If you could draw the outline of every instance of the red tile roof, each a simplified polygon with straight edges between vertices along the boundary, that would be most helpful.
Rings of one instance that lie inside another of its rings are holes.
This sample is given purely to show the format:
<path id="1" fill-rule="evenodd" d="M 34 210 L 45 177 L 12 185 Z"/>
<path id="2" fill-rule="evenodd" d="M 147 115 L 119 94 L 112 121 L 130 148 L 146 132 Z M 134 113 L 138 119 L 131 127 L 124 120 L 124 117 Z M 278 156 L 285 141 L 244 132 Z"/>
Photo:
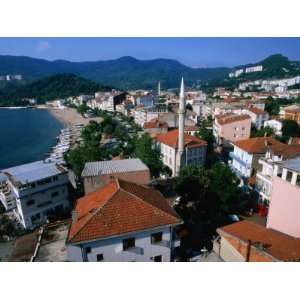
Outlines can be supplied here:
<path id="1" fill-rule="evenodd" d="M 177 149 L 178 147 L 178 129 L 174 129 L 164 134 L 161 134 L 157 135 L 156 140 L 161 143 L 165 144 L 173 148 Z M 184 133 L 184 146 L 188 148 L 192 148 L 201 147 L 207 146 L 207 142 L 195 136 L 192 136 L 186 133 Z"/>
<path id="2" fill-rule="evenodd" d="M 181 224 L 181 220 L 169 205 L 164 197 L 157 191 L 137 184 L 124 181 L 119 179 L 115 179 L 104 187 L 77 200 L 76 206 L 74 211 L 78 218 L 72 222 L 67 239 L 68 243 L 75 243 L 100 239 L 124 234 L 132 232 L 145 230 L 161 226 Z"/>
<path id="3" fill-rule="evenodd" d="M 217 119 L 218 124 L 223 125 L 232 123 L 240 121 L 249 119 L 250 120 L 251 120 L 250 116 L 245 114 L 243 115 L 239 115 L 230 113 L 228 114 L 220 115 L 216 116 L 216 121 Z"/>
<path id="4" fill-rule="evenodd" d="M 222 236 L 228 235 L 232 237 L 242 241 L 246 243 L 250 240 L 252 245 L 256 245 L 260 244 L 262 251 L 281 261 L 300 260 L 300 239 L 292 237 L 272 229 L 265 228 L 264 226 L 252 222 L 246 221 L 242 221 L 229 225 L 225 226 L 216 230 Z"/>
<path id="5" fill-rule="evenodd" d="M 160 121 L 156 118 L 149 121 L 150 122 L 145 122 L 143 128 L 144 126 L 144 129 L 161 128 L 168 128 L 168 123 L 166 122 L 162 122 Z"/>
<path id="6" fill-rule="evenodd" d="M 255 107 L 249 107 L 248 110 L 253 113 L 257 115 L 265 114 L 268 112 L 265 112 L 265 111 Z"/>
<path id="7" fill-rule="evenodd" d="M 255 138 L 251 138 L 234 142 L 233 144 L 243 150 L 249 153 L 256 154 L 260 154 L 265 153 L 270 148 L 273 152 L 277 152 L 281 151 L 286 148 L 286 145 L 278 141 L 271 137 L 257 137 Z"/>

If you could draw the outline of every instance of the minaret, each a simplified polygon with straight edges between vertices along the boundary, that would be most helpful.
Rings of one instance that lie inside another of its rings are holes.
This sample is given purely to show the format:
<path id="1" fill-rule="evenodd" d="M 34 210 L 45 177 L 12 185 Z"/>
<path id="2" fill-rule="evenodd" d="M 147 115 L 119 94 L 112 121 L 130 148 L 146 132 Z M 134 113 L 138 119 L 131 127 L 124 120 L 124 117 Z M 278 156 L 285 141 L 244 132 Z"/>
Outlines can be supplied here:
<path id="1" fill-rule="evenodd" d="M 182 162 L 182 158 L 184 151 L 184 137 L 185 117 L 185 107 L 184 88 L 184 80 L 182 77 L 181 84 L 179 97 L 179 101 L 178 120 L 179 125 L 178 128 L 178 144 L 177 163 L 177 169 L 176 167 L 177 172 L 176 173 L 178 174 L 180 170 Z"/>
<path id="2" fill-rule="evenodd" d="M 161 95 L 161 92 L 160 81 L 158 83 L 158 97 L 162 96 Z"/>

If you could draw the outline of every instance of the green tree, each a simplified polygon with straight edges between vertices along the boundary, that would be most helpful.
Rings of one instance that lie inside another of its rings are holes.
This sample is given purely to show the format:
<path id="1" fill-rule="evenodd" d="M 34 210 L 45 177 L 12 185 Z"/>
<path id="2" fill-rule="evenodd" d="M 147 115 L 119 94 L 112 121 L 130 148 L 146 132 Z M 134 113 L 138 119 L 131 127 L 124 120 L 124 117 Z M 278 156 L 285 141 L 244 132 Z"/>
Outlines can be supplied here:
<path id="1" fill-rule="evenodd" d="M 89 108 L 88 107 L 86 104 L 87 103 L 84 103 L 80 105 L 77 107 L 77 112 L 82 115 L 87 112 Z"/>
<path id="2" fill-rule="evenodd" d="M 135 157 L 141 159 L 148 167 L 150 171 L 151 176 L 155 178 L 159 176 L 164 167 L 159 150 L 154 148 L 154 146 L 150 137 L 148 134 L 144 134 L 141 138 L 135 140 L 135 143 L 133 157 Z"/>
<path id="3" fill-rule="evenodd" d="M 283 120 L 282 123 L 282 135 L 288 137 L 298 137 L 300 134 L 300 130 L 298 125 L 296 121 L 292 120 Z"/>
<path id="4" fill-rule="evenodd" d="M 251 131 L 251 137 L 263 137 L 265 136 L 270 137 L 270 136 L 274 137 L 275 135 L 274 129 L 269 127 L 264 127 L 259 130 L 257 130 L 255 126 L 252 126 Z"/>
<path id="5" fill-rule="evenodd" d="M 265 104 L 265 110 L 271 115 L 278 115 L 280 110 L 280 104 L 278 100 L 274 100 L 272 97 L 268 97 Z"/>

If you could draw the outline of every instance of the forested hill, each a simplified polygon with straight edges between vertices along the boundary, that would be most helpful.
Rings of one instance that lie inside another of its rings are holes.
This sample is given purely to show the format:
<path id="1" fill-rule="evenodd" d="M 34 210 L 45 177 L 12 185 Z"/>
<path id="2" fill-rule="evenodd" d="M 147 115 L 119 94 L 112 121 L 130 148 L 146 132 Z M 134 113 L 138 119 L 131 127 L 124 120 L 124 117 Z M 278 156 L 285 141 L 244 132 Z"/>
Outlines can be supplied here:
<path id="1" fill-rule="evenodd" d="M 141 60 L 128 56 L 123 57 L 116 59 L 103 61 L 83 62 L 71 62 L 64 60 L 49 61 L 45 60 L 21 56 L 0 56 L 0 75 L 11 74 L 21 74 L 25 80 L 30 81 L 40 79 L 46 76 L 63 73 L 71 73 L 100 83 L 109 86 L 113 86 L 119 89 L 142 89 L 140 88 L 151 89 L 156 88 L 159 80 L 163 89 L 179 87 L 181 76 L 184 76 L 187 84 L 190 85 L 215 79 L 221 79 L 228 76 L 230 68 L 193 68 L 186 66 L 175 60 L 169 59 L 163 59 Z"/>
<path id="2" fill-rule="evenodd" d="M 93 94 L 98 91 L 107 91 L 112 89 L 100 84 L 77 76 L 73 74 L 58 74 L 60 75 L 55 75 L 20 86 L 8 86 L 4 89 L 0 89 L 0 105 L 5 106 L 22 105 L 22 99 L 27 98 L 33 98 L 38 99 L 39 103 L 43 103 L 48 100 L 64 98 L 71 96 L 76 96 L 82 94 Z"/>

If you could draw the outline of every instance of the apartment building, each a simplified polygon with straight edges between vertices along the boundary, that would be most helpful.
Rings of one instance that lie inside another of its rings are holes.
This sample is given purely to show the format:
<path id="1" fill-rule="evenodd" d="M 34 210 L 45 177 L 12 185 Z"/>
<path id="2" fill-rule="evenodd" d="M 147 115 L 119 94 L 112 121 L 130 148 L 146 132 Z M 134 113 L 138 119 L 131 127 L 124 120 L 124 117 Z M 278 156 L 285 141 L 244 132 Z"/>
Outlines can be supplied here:
<path id="1" fill-rule="evenodd" d="M 1 172 L 6 178 L 5 193 L 2 189 L 1 197 L 0 198 L 2 202 L 7 203 L 5 207 L 9 208 L 9 202 L 13 201 L 12 206 L 13 211 L 16 217 L 24 229 L 30 229 L 38 226 L 42 224 L 56 211 L 60 211 L 69 207 L 68 194 L 68 171 L 61 165 L 54 163 L 50 163 L 42 161 L 37 161 L 32 163 L 21 165 L 3 170 Z"/>
<path id="2" fill-rule="evenodd" d="M 267 151 L 271 151 L 276 152 L 281 150 L 285 145 L 270 137 L 257 137 L 238 141 L 234 142 L 234 149 L 229 155 L 231 159 L 229 165 L 234 172 L 241 178 L 248 178 L 254 174 L 259 168 L 258 162 L 260 158 L 264 157 Z"/>
<path id="3" fill-rule="evenodd" d="M 250 137 L 251 127 L 251 120 L 250 116 L 246 115 L 224 114 L 226 115 L 220 115 L 215 118 L 213 126 L 213 132 L 217 145 L 222 146 L 227 146 L 234 142 L 245 139 L 247 139 Z"/>
<path id="4" fill-rule="evenodd" d="M 251 117 L 251 121 L 254 126 L 259 130 L 263 127 L 265 120 L 266 122 L 269 118 L 269 114 L 265 111 L 255 107 L 251 107 L 246 110 L 245 109 L 245 113 L 249 115 Z"/>
<path id="5" fill-rule="evenodd" d="M 300 107 L 297 105 L 292 105 L 285 108 L 284 109 L 284 113 L 283 118 L 286 120 L 292 120 L 296 121 L 300 126 Z"/>
<path id="6" fill-rule="evenodd" d="M 69 261 L 107 262 L 121 262 L 125 261 L 130 262 L 134 261 L 145 262 L 167 262 L 173 259 L 174 249 L 180 245 L 180 241 L 175 237 L 174 228 L 182 223 L 178 216 L 169 205 L 164 197 L 157 191 L 143 186 L 118 179 L 114 179 L 109 183 L 98 190 L 78 199 L 73 214 L 73 218 L 67 239 L 67 252 Z"/>
<path id="7" fill-rule="evenodd" d="M 258 160 L 258 164 L 260 165 L 256 174 L 256 190 L 259 192 L 261 200 L 268 205 L 271 198 L 272 188 L 272 181 L 274 170 L 274 166 L 277 162 L 296 157 L 300 155 L 300 145 L 298 144 L 290 145 L 282 144 L 282 147 L 278 147 L 272 150 L 270 149 L 266 151 L 265 157 L 263 157 Z"/>
<path id="8" fill-rule="evenodd" d="M 274 171 L 272 181 L 272 191 L 269 212 L 267 220 L 267 228 L 279 231 L 295 238 L 300 238 L 300 221 L 299 217 L 300 201 L 299 203 L 300 195 L 300 157 L 282 161 L 276 162 L 274 166 Z"/>

